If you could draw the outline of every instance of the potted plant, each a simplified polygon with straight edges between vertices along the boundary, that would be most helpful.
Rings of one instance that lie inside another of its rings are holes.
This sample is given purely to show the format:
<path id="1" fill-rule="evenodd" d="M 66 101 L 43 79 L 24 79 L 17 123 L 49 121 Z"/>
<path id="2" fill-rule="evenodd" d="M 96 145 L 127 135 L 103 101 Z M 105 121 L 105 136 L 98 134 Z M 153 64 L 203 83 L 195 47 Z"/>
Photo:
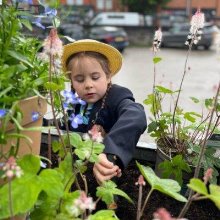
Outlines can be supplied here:
<path id="1" fill-rule="evenodd" d="M 163 171 L 163 177 L 174 177 L 181 185 L 183 182 L 183 172 L 191 172 L 191 168 L 195 167 L 199 162 L 205 170 L 210 167 L 214 169 L 214 172 L 212 181 L 216 181 L 218 174 L 216 167 L 220 167 L 219 158 L 214 156 L 216 149 L 211 147 L 206 147 L 207 141 L 212 135 L 214 133 L 219 133 L 220 111 L 220 96 L 219 92 L 220 82 L 217 81 L 216 90 L 212 97 L 206 99 L 202 102 L 195 97 L 190 97 L 191 101 L 202 106 L 201 112 L 194 111 L 193 109 L 189 111 L 184 110 L 180 105 L 181 93 L 184 88 L 184 80 L 187 73 L 190 69 L 188 65 L 188 60 L 193 46 L 199 41 L 202 36 L 202 28 L 204 24 L 204 14 L 198 10 L 192 18 L 190 31 L 186 43 L 188 47 L 183 74 L 178 88 L 167 88 L 161 85 L 156 85 L 156 64 L 162 60 L 157 54 L 162 38 L 162 33 L 159 29 L 156 33 L 153 46 L 154 54 L 153 62 L 155 66 L 154 71 L 153 93 L 149 94 L 144 102 L 149 107 L 152 114 L 151 121 L 148 127 L 148 133 L 155 138 L 157 145 L 157 162 L 165 161 L 159 165 L 159 166 Z M 198 161 L 200 152 L 202 148 L 204 149 L 201 161 Z M 156 164 L 156 170 L 158 171 L 158 164 Z"/>

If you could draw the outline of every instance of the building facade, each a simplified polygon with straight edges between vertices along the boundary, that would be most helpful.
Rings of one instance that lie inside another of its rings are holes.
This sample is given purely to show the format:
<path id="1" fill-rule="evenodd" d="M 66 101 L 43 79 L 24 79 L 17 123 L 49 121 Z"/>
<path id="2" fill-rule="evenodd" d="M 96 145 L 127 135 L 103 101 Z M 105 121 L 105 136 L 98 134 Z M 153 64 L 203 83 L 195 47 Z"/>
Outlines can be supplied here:
<path id="1" fill-rule="evenodd" d="M 192 13 L 193 13 L 199 8 L 209 17 L 220 17 L 220 0 L 172 0 L 167 4 L 166 8 L 169 10 L 173 10 L 172 11 L 181 13 L 181 11 L 190 17 Z"/>
<path id="2" fill-rule="evenodd" d="M 75 5 L 79 6 L 86 5 L 92 6 L 95 12 L 106 11 L 120 11 L 124 10 L 124 7 L 122 7 L 119 0 L 61 0 L 62 5 L 63 4 L 70 5 Z"/>

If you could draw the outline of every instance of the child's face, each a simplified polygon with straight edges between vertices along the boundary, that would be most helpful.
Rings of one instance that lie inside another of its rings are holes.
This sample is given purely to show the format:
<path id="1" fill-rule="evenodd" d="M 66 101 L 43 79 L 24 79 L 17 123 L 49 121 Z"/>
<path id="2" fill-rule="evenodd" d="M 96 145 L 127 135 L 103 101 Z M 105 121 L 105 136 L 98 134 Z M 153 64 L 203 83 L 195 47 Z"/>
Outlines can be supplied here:
<path id="1" fill-rule="evenodd" d="M 109 79 L 111 78 L 106 76 L 106 74 L 99 63 L 95 58 L 87 57 L 82 57 L 78 59 L 74 59 L 70 62 L 71 70 L 70 68 L 71 73 L 71 77 L 72 85 L 75 90 L 81 99 L 82 99 L 88 103 L 94 103 L 101 99 L 102 99 L 106 92 L 107 88 L 108 85 L 111 79 Z"/>

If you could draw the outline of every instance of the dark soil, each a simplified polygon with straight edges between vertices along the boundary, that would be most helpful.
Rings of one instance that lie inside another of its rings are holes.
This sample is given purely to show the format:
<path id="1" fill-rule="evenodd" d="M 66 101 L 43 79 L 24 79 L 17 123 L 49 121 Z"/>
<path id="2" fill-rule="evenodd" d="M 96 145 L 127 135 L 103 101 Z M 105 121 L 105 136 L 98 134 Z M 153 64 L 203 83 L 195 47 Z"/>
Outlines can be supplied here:
<path id="1" fill-rule="evenodd" d="M 138 196 L 138 186 L 135 185 L 139 177 L 140 173 L 135 163 L 135 161 L 131 161 L 129 165 L 123 172 L 122 176 L 116 180 L 118 187 L 129 195 L 134 202 L 134 204 L 129 203 L 127 200 L 121 197 L 117 197 L 117 207 L 116 214 L 120 220 L 136 220 L 136 215 Z M 175 200 L 157 191 L 154 191 L 151 196 L 142 218 L 142 220 L 153 220 L 153 213 L 159 208 L 164 207 L 170 212 L 173 217 L 177 217 L 184 205 L 184 203 Z M 190 220 L 220 220 L 220 212 L 215 205 L 211 201 L 207 200 L 203 200 L 201 201 L 197 201 L 192 203 L 188 211 L 184 217 Z M 91 196 L 95 199 L 95 193 L 97 185 L 92 173 L 92 166 L 90 165 L 86 173 L 87 179 L 89 186 L 89 191 Z M 150 187 L 147 182 L 143 189 L 143 201 L 150 189 Z M 53 153 L 52 158 L 53 165 L 57 166 L 57 158 Z M 137 161 L 143 165 L 148 165 L 154 168 L 152 164 L 149 164 L 145 161 Z M 99 203 L 97 209 L 106 209 L 105 205 Z M 46 156 L 47 152 L 43 151 L 45 152 L 41 152 L 41 155 Z"/>
<path id="2" fill-rule="evenodd" d="M 124 170 L 124 173 L 119 182 L 120 188 L 128 194 L 133 200 L 135 204 L 133 205 L 129 203 L 124 199 L 120 199 L 118 202 L 118 209 L 117 214 L 120 220 L 135 220 L 136 218 L 137 203 L 138 197 L 138 188 L 135 184 L 140 174 L 139 170 L 138 170 L 134 161 L 132 161 L 128 167 L 128 168 Z M 154 191 L 150 199 L 146 208 L 142 220 L 149 220 L 153 219 L 153 213 L 159 208 L 164 207 L 170 212 L 172 216 L 177 217 L 183 207 L 185 203 L 179 202 L 157 191 Z M 215 205 L 211 201 L 207 200 L 201 201 L 196 201 L 192 203 L 188 211 L 184 217 L 190 220 L 220 220 L 220 212 Z M 144 198 L 145 198 L 150 189 L 149 185 L 144 186 Z M 143 165 L 147 164 L 142 161 L 138 161 Z"/>

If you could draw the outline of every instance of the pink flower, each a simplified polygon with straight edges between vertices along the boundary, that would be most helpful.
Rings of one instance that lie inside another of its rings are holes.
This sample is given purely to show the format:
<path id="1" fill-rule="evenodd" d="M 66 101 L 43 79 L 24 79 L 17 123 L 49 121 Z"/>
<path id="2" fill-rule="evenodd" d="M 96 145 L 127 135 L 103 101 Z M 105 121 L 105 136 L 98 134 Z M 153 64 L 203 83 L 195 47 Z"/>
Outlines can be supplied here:
<path id="1" fill-rule="evenodd" d="M 160 208 L 152 215 L 154 216 L 154 220 L 173 220 L 173 219 L 168 211 L 164 208 Z"/>
<path id="2" fill-rule="evenodd" d="M 7 162 L 6 162 L 2 168 L 3 171 L 5 171 L 3 175 L 2 174 L 2 178 L 3 178 L 7 177 L 5 178 L 12 179 L 13 177 L 17 177 L 20 178 L 23 173 L 23 172 L 20 167 L 16 164 L 16 161 L 14 157 L 12 156 L 10 157 L 9 158 Z"/>
<path id="3" fill-rule="evenodd" d="M 146 185 L 146 181 L 145 183 L 144 178 L 142 175 L 140 175 L 137 182 L 136 181 L 135 185 L 139 185 L 142 186 L 140 185 L 145 186 Z"/>
<path id="4" fill-rule="evenodd" d="M 201 13 L 199 8 L 196 13 L 192 16 L 191 22 L 191 26 L 189 36 L 188 34 L 187 39 L 185 43 L 187 45 L 197 44 L 200 39 L 201 41 L 201 38 L 202 30 L 201 30 L 204 26 L 205 18 L 204 13 Z"/>
<path id="5" fill-rule="evenodd" d="M 204 27 L 205 17 L 203 12 L 202 14 L 199 8 L 194 15 L 192 17 L 191 22 L 191 26 L 197 29 L 197 30 Z"/>
<path id="6" fill-rule="evenodd" d="M 153 51 L 156 52 L 158 51 L 162 40 L 162 32 L 160 28 L 156 31 L 155 32 L 153 44 Z"/>
<path id="7" fill-rule="evenodd" d="M 152 220 L 188 220 L 184 218 L 179 219 L 173 218 L 172 217 L 168 211 L 164 208 L 159 208 L 153 215 L 154 219 Z"/>
<path id="8" fill-rule="evenodd" d="M 74 205 L 80 209 L 80 210 L 84 212 L 87 209 L 91 211 L 95 209 L 96 206 L 94 202 L 93 201 L 92 197 L 87 197 L 86 193 L 83 191 L 80 192 L 80 197 L 74 201 Z"/>
<path id="9" fill-rule="evenodd" d="M 100 131 L 100 126 L 98 125 L 93 125 L 92 129 L 88 131 L 89 135 L 90 135 L 92 140 L 97 142 L 100 143 L 104 140 L 103 139 L 102 135 Z"/>
<path id="10" fill-rule="evenodd" d="M 203 178 L 205 184 L 207 184 L 210 178 L 211 180 L 212 176 L 213 170 L 214 169 L 210 168 L 207 170 L 206 171 Z"/>
<path id="11" fill-rule="evenodd" d="M 49 36 L 46 38 L 43 44 L 44 48 L 43 52 L 48 55 L 61 57 L 62 56 L 63 50 L 62 42 L 59 38 L 57 34 L 57 30 L 55 29 L 51 29 Z"/>

